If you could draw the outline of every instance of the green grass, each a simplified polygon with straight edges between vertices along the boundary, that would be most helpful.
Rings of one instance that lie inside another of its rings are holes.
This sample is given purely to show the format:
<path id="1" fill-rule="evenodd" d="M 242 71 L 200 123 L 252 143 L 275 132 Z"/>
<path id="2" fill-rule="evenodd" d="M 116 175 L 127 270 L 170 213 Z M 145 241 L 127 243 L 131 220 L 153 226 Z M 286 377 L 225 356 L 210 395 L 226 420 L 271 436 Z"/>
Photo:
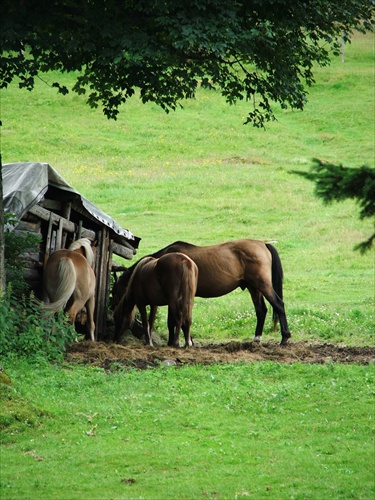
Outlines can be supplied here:
<path id="1" fill-rule="evenodd" d="M 344 64 L 337 58 L 329 68 L 318 69 L 305 112 L 277 111 L 278 121 L 268 125 L 265 132 L 242 125 L 248 110 L 245 102 L 229 108 L 217 94 L 199 90 L 195 100 L 184 103 L 184 109 L 168 115 L 153 105 L 143 105 L 135 98 L 125 106 L 117 122 L 108 122 L 99 110 L 89 110 L 80 96 L 57 96 L 54 90 L 39 81 L 34 92 L 19 91 L 15 85 L 1 93 L 2 162 L 36 161 L 49 162 L 79 191 L 142 239 L 138 257 L 156 250 L 178 238 L 202 245 L 243 237 L 276 239 L 285 272 L 285 299 L 293 340 L 329 341 L 355 345 L 374 345 L 373 329 L 374 277 L 373 253 L 361 257 L 352 247 L 371 233 L 371 223 L 359 221 L 357 208 L 351 201 L 326 207 L 314 197 L 312 184 L 289 172 L 309 169 L 313 156 L 352 167 L 374 163 L 373 35 L 358 35 L 346 51 Z M 3 387 L 0 419 L 2 434 L 1 467 L 1 497 L 7 500 L 30 499 L 70 499 L 263 498 L 281 499 L 374 498 L 374 431 L 373 412 L 374 365 L 282 365 L 271 363 L 202 366 L 138 371 L 119 370 L 115 364 L 109 373 L 93 367 L 30 366 L 7 360 L 4 366 L 14 382 L 12 388 Z M 252 338 L 256 319 L 247 293 L 237 290 L 223 298 L 195 301 L 192 334 L 197 341 Z M 158 331 L 166 330 L 165 311 L 159 310 Z M 271 333 L 269 320 L 264 337 L 278 339 L 280 333 Z M 71 85 L 71 76 L 63 76 L 64 83 Z"/>
<path id="2" fill-rule="evenodd" d="M 285 300 L 294 339 L 322 339 L 353 344 L 373 344 L 373 294 L 374 276 L 373 255 L 362 256 L 353 250 L 354 245 L 372 234 L 372 222 L 358 220 L 358 208 L 351 201 L 325 207 L 313 194 L 313 184 L 292 174 L 292 170 L 308 170 L 314 157 L 352 167 L 374 164 L 374 119 L 373 77 L 374 35 L 356 35 L 352 45 L 347 46 L 344 63 L 337 57 L 329 68 L 316 68 L 316 83 L 310 90 L 305 112 L 277 111 L 278 121 L 269 124 L 265 131 L 242 125 L 250 103 L 241 103 L 230 108 L 217 93 L 200 90 L 195 100 L 183 102 L 184 109 L 168 114 L 152 104 L 144 105 L 136 98 L 129 100 L 116 122 L 107 120 L 100 110 L 90 110 L 80 95 L 57 96 L 54 89 L 39 80 L 33 93 L 19 90 L 15 85 L 2 92 L 2 162 L 23 161 L 41 161 L 50 163 L 77 189 L 121 224 L 142 238 L 138 256 L 143 256 L 179 239 L 198 244 L 210 244 L 243 237 L 276 240 L 285 270 Z M 202 341 L 220 338 L 251 338 L 255 325 L 255 315 L 247 293 L 237 293 L 210 301 L 198 300 L 194 311 L 193 333 Z M 162 313 L 158 328 L 165 331 L 165 314 Z M 71 76 L 63 75 L 64 84 L 71 85 Z M 46 75 L 46 80 L 51 83 L 55 75 Z"/>
<path id="3" fill-rule="evenodd" d="M 1 460 L 2 498 L 11 500 L 20 498 L 59 499 L 143 499 L 242 498 L 355 498 L 370 499 L 374 493 L 373 470 L 374 461 L 373 424 L 374 366 L 315 365 L 281 365 L 273 363 L 241 364 L 234 365 L 187 366 L 177 370 L 163 367 L 143 372 L 131 371 L 106 372 L 92 367 L 71 368 L 14 366 L 9 372 L 13 379 L 16 398 L 20 394 L 45 416 L 41 419 L 29 418 L 31 422 L 26 430 L 23 421 L 16 421 L 5 434 Z"/>

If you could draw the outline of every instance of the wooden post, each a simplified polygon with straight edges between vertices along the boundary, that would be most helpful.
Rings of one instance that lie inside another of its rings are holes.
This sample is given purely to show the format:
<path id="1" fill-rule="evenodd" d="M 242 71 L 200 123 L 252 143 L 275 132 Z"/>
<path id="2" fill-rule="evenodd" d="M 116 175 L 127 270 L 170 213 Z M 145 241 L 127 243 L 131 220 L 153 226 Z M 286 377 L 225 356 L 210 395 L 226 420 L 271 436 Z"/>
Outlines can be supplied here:
<path id="1" fill-rule="evenodd" d="M 53 225 L 52 212 L 50 214 L 49 220 L 47 233 L 45 250 L 44 261 L 44 268 L 46 264 L 49 256 L 50 254 L 51 248 L 50 250 L 51 243 L 52 229 Z"/>
<path id="2" fill-rule="evenodd" d="M 104 336 L 106 330 L 107 324 L 108 291 L 108 258 L 109 236 L 109 229 L 103 226 L 103 229 L 100 233 L 100 238 L 99 251 L 100 259 L 98 269 L 98 275 L 99 279 L 97 285 L 97 293 L 98 295 L 96 301 L 98 305 L 97 324 L 97 332 L 100 332 L 100 336 Z"/>
<path id="3" fill-rule="evenodd" d="M 59 224 L 56 236 L 56 241 L 55 250 L 60 250 L 62 247 L 63 226 L 63 220 L 61 217 L 59 220 Z"/>
<path id="4" fill-rule="evenodd" d="M 106 314 L 103 301 L 103 292 L 105 292 L 105 281 L 103 278 L 103 258 L 105 258 L 106 252 L 104 248 L 105 244 L 104 230 L 98 232 L 98 242 L 96 250 L 96 263 L 95 267 L 96 281 L 95 310 L 95 334 L 96 340 L 102 336 L 104 322 L 103 318 Z"/>
<path id="5" fill-rule="evenodd" d="M 71 210 L 72 204 L 73 203 L 69 202 L 64 206 L 63 210 L 62 215 L 65 219 L 69 221 L 70 219 Z M 65 248 L 66 244 L 67 237 L 67 233 L 63 231 L 61 243 L 61 248 Z"/>
<path id="6" fill-rule="evenodd" d="M 76 238 L 77 240 L 81 238 L 82 230 L 83 223 L 82 220 L 79 220 L 77 232 L 77 238 Z"/>
<path id="7" fill-rule="evenodd" d="M 98 263 L 96 279 L 97 283 L 96 290 L 96 331 L 99 336 L 104 336 L 106 329 L 108 304 L 109 288 L 109 229 L 103 226 L 103 230 L 99 232 L 99 238 L 97 250 L 98 256 L 97 265 Z"/>

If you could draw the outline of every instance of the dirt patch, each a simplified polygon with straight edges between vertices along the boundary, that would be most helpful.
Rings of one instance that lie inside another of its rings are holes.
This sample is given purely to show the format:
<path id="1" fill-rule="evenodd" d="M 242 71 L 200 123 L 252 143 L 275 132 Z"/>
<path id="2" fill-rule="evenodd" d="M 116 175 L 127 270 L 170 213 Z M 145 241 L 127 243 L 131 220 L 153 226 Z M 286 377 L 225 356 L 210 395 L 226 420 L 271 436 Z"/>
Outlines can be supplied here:
<path id="1" fill-rule="evenodd" d="M 111 343 L 84 341 L 75 344 L 68 349 L 67 362 L 90 364 L 108 369 L 112 369 L 118 366 L 122 366 L 143 369 L 162 365 L 169 366 L 180 366 L 192 364 L 201 364 L 249 362 L 271 361 L 289 364 L 298 362 L 319 364 L 332 363 L 356 363 L 364 365 L 375 363 L 375 347 L 353 347 L 339 346 L 332 344 L 320 344 L 305 342 L 292 342 L 286 347 L 281 347 L 277 342 L 269 342 L 261 344 L 250 342 L 232 342 L 217 344 L 200 344 L 188 349 L 178 349 L 166 347 L 153 347 L 142 345 L 123 345 Z"/>

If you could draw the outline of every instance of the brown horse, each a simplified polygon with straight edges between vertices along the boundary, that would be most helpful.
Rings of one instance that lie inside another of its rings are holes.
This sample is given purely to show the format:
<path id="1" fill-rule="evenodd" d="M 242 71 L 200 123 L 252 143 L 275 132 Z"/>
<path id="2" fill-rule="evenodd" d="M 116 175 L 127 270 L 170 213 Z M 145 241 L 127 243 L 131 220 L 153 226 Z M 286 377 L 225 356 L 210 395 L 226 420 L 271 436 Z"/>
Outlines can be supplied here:
<path id="1" fill-rule="evenodd" d="M 186 347 L 191 346 L 192 342 L 190 331 L 192 320 L 192 311 L 198 280 L 198 269 L 195 263 L 188 257 L 181 253 L 170 253 L 157 259 L 150 256 L 143 258 L 137 263 L 129 280 L 127 288 L 114 312 L 116 336 L 114 341 L 119 341 L 123 332 L 129 328 L 134 319 L 136 305 L 140 313 L 145 339 L 152 346 L 152 335 L 147 318 L 146 306 L 151 305 L 152 325 L 155 319 L 156 306 L 168 305 L 168 324 L 169 336 L 168 345 L 178 347 L 181 327 L 184 333 Z"/>
<path id="2" fill-rule="evenodd" d="M 54 312 L 61 310 L 65 310 L 69 313 L 70 323 L 74 325 L 77 313 L 86 305 L 87 313 L 88 328 L 92 341 L 95 341 L 95 332 L 94 315 L 96 279 L 92 267 L 94 263 L 94 253 L 91 247 L 90 241 L 86 238 L 82 238 L 72 243 L 68 249 L 63 249 L 53 252 L 49 257 L 44 271 L 43 280 L 43 301 L 45 302 L 44 309 Z"/>
<path id="3" fill-rule="evenodd" d="M 196 246 L 185 242 L 177 241 L 154 253 L 151 257 L 158 258 L 171 252 L 181 252 L 187 255 L 197 264 L 199 271 L 198 283 L 196 295 L 205 298 L 224 296 L 238 287 L 248 290 L 254 303 L 257 319 L 254 341 L 261 341 L 267 310 L 264 298 L 270 303 L 273 309 L 274 326 L 280 321 L 282 339 L 281 344 L 286 345 L 291 336 L 288 326 L 283 299 L 283 271 L 281 262 L 278 252 L 271 244 L 256 240 L 243 239 L 212 246 Z M 113 288 L 113 302 L 119 301 L 135 268 L 134 264 L 123 273 Z M 153 317 L 150 317 L 150 328 L 153 328 Z"/>

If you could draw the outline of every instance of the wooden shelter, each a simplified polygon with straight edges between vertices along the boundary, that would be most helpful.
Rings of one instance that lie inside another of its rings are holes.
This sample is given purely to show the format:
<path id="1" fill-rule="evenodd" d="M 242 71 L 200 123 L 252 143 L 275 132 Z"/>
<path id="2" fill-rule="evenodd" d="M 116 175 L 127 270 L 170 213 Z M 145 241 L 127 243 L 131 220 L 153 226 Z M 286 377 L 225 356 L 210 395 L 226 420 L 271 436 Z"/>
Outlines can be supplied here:
<path id="1" fill-rule="evenodd" d="M 15 215 L 19 221 L 14 230 L 20 233 L 30 232 L 39 235 L 41 241 L 38 253 L 28 255 L 24 276 L 37 296 L 41 297 L 41 293 L 43 269 L 51 252 L 69 246 L 72 241 L 84 237 L 96 243 L 96 252 L 95 273 L 97 282 L 95 312 L 96 333 L 99 339 L 105 336 L 110 289 L 110 275 L 120 267 L 112 261 L 113 253 L 125 259 L 132 259 L 136 252 L 140 239 L 132 234 L 129 230 L 121 228 L 113 219 L 90 202 L 64 180 L 48 163 L 12 163 L 3 165 L 4 210 Z"/>

